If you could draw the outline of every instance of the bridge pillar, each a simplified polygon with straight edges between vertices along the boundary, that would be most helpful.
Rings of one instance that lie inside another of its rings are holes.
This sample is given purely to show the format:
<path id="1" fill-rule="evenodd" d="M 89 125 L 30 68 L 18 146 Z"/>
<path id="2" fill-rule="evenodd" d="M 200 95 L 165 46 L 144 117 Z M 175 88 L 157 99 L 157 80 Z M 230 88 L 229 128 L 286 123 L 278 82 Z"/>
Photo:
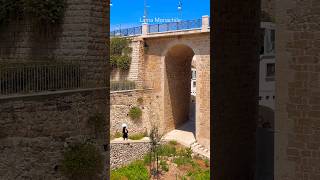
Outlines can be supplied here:
<path id="1" fill-rule="evenodd" d="M 209 31 L 209 16 L 208 15 L 204 15 L 203 17 L 202 15 L 202 31 L 206 32 Z"/>
<path id="2" fill-rule="evenodd" d="M 143 68 L 144 64 L 144 43 L 143 39 L 139 38 L 137 38 L 132 41 L 132 61 L 130 67 L 129 75 L 128 79 L 135 82 L 136 84 L 136 88 L 138 89 L 142 89 L 143 87 L 144 72 Z"/>
<path id="3" fill-rule="evenodd" d="M 143 23 L 142 26 L 142 35 L 147 35 L 148 33 L 148 24 L 147 23 Z"/>

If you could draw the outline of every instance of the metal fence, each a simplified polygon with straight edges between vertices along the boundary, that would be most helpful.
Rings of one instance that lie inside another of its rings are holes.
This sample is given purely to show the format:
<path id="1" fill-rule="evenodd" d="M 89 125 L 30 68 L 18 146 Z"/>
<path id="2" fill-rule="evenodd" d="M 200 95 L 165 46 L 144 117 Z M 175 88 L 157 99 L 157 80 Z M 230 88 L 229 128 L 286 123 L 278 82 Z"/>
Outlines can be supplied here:
<path id="1" fill-rule="evenodd" d="M 135 89 L 135 82 L 131 81 L 110 81 L 110 91 L 115 91 L 130 90 Z"/>
<path id="2" fill-rule="evenodd" d="M 110 34 L 112 37 L 117 36 L 130 36 L 141 35 L 142 33 L 142 26 L 138 26 L 138 27 L 129 28 L 116 30 L 115 31 L 111 31 Z"/>
<path id="3" fill-rule="evenodd" d="M 166 32 L 169 31 L 187 30 L 192 29 L 200 29 L 202 25 L 202 19 L 194 19 L 196 20 L 191 20 L 181 21 L 166 23 L 158 24 L 154 24 L 148 25 L 148 33 Z M 142 26 L 138 26 L 138 27 L 129 28 L 121 29 L 109 32 L 111 37 L 118 36 L 132 36 L 141 35 L 142 33 Z"/>
<path id="4" fill-rule="evenodd" d="M 5 96 L 19 94 L 27 94 L 48 91 L 68 90 L 72 89 L 83 88 L 85 85 L 85 75 L 79 64 L 56 64 L 52 65 L 44 64 L 19 64 L 17 65 L 4 65 L 0 66 L 0 96 Z"/>
<path id="5" fill-rule="evenodd" d="M 192 20 L 182 21 L 174 22 L 159 24 L 149 25 L 148 29 L 148 33 L 155 33 L 159 32 L 176 31 L 181 30 L 196 29 L 201 28 L 202 24 L 202 19 L 195 19 L 197 20 Z"/>

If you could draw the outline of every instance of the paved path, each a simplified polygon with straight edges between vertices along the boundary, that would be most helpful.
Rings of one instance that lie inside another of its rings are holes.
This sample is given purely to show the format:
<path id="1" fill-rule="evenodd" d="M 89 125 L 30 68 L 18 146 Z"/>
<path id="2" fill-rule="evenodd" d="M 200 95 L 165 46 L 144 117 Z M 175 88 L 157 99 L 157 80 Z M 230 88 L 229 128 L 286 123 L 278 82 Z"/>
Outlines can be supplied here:
<path id="1" fill-rule="evenodd" d="M 194 103 L 191 107 L 191 109 L 190 120 L 189 120 L 184 124 L 180 127 L 164 135 L 164 140 L 174 140 L 183 145 L 189 147 L 191 147 L 193 151 L 194 152 L 201 155 L 206 157 L 210 159 L 210 149 L 207 149 L 203 146 L 197 143 L 196 139 L 195 138 L 195 106 Z"/>

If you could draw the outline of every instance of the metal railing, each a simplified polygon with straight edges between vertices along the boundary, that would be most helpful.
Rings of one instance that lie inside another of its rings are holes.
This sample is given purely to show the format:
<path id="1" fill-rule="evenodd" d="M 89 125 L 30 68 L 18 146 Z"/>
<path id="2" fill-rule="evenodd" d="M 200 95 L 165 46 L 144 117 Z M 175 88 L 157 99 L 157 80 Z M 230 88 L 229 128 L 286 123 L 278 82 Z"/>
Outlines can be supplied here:
<path id="1" fill-rule="evenodd" d="M 51 65 L 47 64 L 18 64 L 14 65 L 0 65 L 0 96 L 17 95 L 35 93 L 49 91 L 67 90 L 74 89 L 83 88 L 85 85 L 85 75 L 79 64 L 55 64 Z"/>
<path id="2" fill-rule="evenodd" d="M 138 27 L 127 28 L 125 29 L 121 29 L 113 31 L 110 32 L 110 36 L 112 37 L 117 36 L 132 36 L 141 35 L 142 33 L 142 26 L 138 26 Z"/>
<path id="3" fill-rule="evenodd" d="M 111 92 L 114 91 L 132 90 L 135 89 L 136 85 L 135 87 L 135 82 L 131 81 L 110 81 L 110 90 Z"/>
<path id="4" fill-rule="evenodd" d="M 149 25 L 148 29 L 148 33 L 166 32 L 169 31 L 187 30 L 192 29 L 197 29 L 202 27 L 202 19 L 198 19 L 194 20 L 191 20 L 174 22 L 159 24 Z"/>

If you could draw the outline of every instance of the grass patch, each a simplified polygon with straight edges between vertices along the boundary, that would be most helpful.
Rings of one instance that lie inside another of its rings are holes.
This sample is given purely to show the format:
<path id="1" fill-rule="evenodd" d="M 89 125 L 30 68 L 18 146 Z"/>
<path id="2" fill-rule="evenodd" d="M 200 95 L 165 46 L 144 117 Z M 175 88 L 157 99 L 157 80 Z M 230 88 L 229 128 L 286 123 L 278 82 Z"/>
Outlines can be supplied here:
<path id="1" fill-rule="evenodd" d="M 147 169 L 144 165 L 144 163 L 142 160 L 138 160 L 131 163 L 127 166 L 114 170 L 111 171 L 111 180 L 122 180 L 126 179 L 133 180 L 149 180 L 148 170 Z"/>
<path id="2" fill-rule="evenodd" d="M 192 172 L 188 172 L 187 176 L 191 177 L 190 178 L 190 179 L 203 180 L 209 180 L 210 178 L 210 171 L 209 169 L 205 170 L 199 169 L 197 170 Z"/>
<path id="3" fill-rule="evenodd" d="M 143 133 L 139 133 L 137 134 L 129 135 L 129 137 L 128 138 L 132 140 L 140 140 L 144 138 L 145 136 L 145 134 Z"/>
<path id="4" fill-rule="evenodd" d="M 112 140 L 113 139 L 122 137 L 122 133 L 118 132 L 114 133 L 116 134 L 110 135 L 110 139 Z"/>
<path id="5" fill-rule="evenodd" d="M 169 140 L 169 145 L 175 146 L 179 143 L 176 142 L 178 141 L 172 140 L 170 142 Z"/>
<path id="6" fill-rule="evenodd" d="M 172 156 L 175 156 L 176 154 L 176 148 L 173 146 L 168 144 L 164 144 L 164 145 L 159 146 L 158 150 L 158 154 L 161 156 L 170 156 L 168 157 Z"/>

